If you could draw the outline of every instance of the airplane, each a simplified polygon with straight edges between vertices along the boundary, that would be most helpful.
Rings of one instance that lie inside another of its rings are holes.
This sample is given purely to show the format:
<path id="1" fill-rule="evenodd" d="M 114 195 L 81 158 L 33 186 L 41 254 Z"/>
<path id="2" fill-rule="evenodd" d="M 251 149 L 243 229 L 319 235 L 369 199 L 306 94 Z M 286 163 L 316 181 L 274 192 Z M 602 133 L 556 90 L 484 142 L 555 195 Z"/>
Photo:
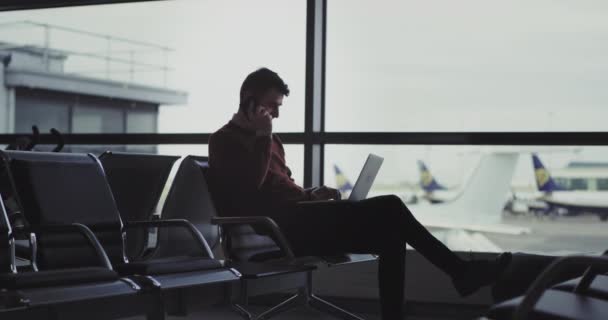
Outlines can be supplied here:
<path id="1" fill-rule="evenodd" d="M 342 198 L 346 198 L 353 188 L 353 186 L 351 183 L 341 170 L 336 164 L 334 164 L 334 168 L 336 183 L 336 187 L 341 194 Z"/>
<path id="2" fill-rule="evenodd" d="M 456 195 L 454 190 L 450 190 L 446 187 L 437 181 L 423 161 L 418 160 L 418 165 L 420 173 L 420 178 L 419 185 L 421 189 L 424 193 L 420 197 L 428 201 L 433 204 L 446 202 L 454 199 Z"/>
<path id="3" fill-rule="evenodd" d="M 489 252 L 498 252 L 503 251 L 483 234 L 488 233 L 515 235 L 523 235 L 531 232 L 530 228 L 508 225 L 501 222 L 502 214 L 505 201 L 509 193 L 511 181 L 517 164 L 519 153 L 498 153 L 494 152 L 482 155 L 477 166 L 458 195 L 451 201 L 437 204 L 421 203 L 407 206 L 417 219 L 431 231 L 439 234 L 439 238 L 449 247 L 454 250 L 473 250 Z"/>
<path id="4" fill-rule="evenodd" d="M 546 213 L 553 215 L 579 215 L 585 213 L 592 213 L 598 215 L 602 221 L 608 220 L 608 191 L 571 190 L 557 183 L 543 164 L 537 154 L 532 153 L 532 160 L 535 174 L 535 178 L 538 190 L 543 193 L 538 199 L 544 201 L 548 206 Z"/>

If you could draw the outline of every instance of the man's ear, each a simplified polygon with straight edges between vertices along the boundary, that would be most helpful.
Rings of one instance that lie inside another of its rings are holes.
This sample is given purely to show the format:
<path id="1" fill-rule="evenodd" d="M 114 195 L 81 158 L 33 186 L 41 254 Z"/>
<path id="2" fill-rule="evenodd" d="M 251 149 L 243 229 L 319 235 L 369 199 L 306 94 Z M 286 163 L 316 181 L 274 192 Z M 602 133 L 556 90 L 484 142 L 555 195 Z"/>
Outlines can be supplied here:
<path id="1" fill-rule="evenodd" d="M 248 100 L 253 96 L 253 92 L 249 90 L 246 91 L 245 90 L 241 96 L 241 100 L 240 98 L 241 103 Z"/>
<path id="2" fill-rule="evenodd" d="M 239 107 L 239 111 L 242 112 L 246 113 L 248 108 L 248 105 L 250 102 L 252 95 L 251 91 L 244 91 L 240 98 Z"/>

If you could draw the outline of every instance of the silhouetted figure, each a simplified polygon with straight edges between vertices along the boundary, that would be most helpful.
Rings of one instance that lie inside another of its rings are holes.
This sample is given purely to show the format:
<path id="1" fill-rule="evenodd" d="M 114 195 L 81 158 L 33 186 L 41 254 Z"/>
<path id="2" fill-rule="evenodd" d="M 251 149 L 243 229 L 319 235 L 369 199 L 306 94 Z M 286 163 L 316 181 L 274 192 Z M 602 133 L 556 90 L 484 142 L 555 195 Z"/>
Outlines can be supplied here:
<path id="1" fill-rule="evenodd" d="M 219 214 L 225 216 L 269 216 L 278 223 L 293 248 L 296 255 L 305 256 L 313 255 L 318 256 L 345 253 L 373 253 L 379 255 L 378 276 L 383 319 L 401 319 L 404 296 L 405 247 L 407 242 L 432 263 L 451 277 L 456 290 L 462 295 L 469 295 L 483 286 L 493 283 L 509 263 L 511 256 L 507 253 L 492 261 L 463 261 L 421 225 L 397 196 L 392 195 L 376 197 L 360 201 L 326 201 L 311 203 L 306 201 L 339 199 L 339 191 L 325 186 L 306 190 L 295 184 L 286 163 L 284 149 L 278 136 L 272 133 L 272 120 L 279 117 L 279 109 L 285 96 L 289 95 L 289 88 L 277 74 L 267 69 L 262 68 L 248 75 L 241 87 L 239 110 L 228 123 L 212 135 L 209 142 L 210 183 Z"/>

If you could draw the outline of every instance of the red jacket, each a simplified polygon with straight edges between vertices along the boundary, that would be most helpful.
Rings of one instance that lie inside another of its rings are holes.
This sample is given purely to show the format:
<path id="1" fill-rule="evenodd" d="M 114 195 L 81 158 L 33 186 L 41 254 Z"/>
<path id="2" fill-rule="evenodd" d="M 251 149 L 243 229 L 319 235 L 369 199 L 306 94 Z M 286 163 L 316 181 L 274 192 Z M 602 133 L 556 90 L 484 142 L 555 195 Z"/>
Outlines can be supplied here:
<path id="1" fill-rule="evenodd" d="M 245 129 L 231 121 L 211 135 L 209 142 L 209 184 L 219 215 L 227 216 L 267 215 L 298 201 L 310 200 L 310 193 L 297 185 L 291 177 L 291 172 L 285 161 L 285 155 L 281 140 L 274 133 L 270 136 L 256 136 L 255 132 Z"/>

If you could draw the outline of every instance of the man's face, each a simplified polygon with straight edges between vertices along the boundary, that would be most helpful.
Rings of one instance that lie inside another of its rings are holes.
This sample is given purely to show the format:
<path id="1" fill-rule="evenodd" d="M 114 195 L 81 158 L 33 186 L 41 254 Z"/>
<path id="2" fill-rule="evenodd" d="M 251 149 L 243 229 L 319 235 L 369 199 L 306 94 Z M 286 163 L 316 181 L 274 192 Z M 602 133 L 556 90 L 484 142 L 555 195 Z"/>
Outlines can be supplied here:
<path id="1" fill-rule="evenodd" d="M 284 96 L 281 92 L 274 88 L 273 88 L 269 90 L 264 94 L 263 94 L 259 101 L 259 105 L 265 107 L 273 118 L 279 118 L 279 108 L 282 104 Z"/>

